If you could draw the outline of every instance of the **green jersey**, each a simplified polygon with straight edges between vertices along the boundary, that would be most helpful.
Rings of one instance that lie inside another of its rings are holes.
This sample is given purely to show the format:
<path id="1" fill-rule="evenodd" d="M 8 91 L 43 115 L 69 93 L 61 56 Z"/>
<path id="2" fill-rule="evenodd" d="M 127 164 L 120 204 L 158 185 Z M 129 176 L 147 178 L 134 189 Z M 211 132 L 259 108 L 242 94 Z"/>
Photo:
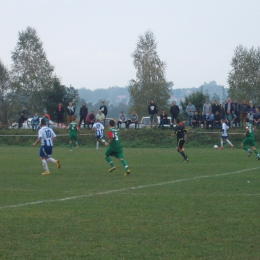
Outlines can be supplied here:
<path id="1" fill-rule="evenodd" d="M 109 133 L 108 131 L 108 135 L 109 139 L 112 139 L 112 141 L 109 146 L 111 150 L 116 151 L 122 151 L 122 147 L 119 134 L 118 135 L 118 130 L 115 128 L 110 128 Z"/>
<path id="2" fill-rule="evenodd" d="M 70 134 L 74 135 L 77 135 L 78 133 L 78 126 L 76 122 L 71 122 L 67 128 L 68 130 L 69 128 Z"/>
<path id="3" fill-rule="evenodd" d="M 248 130 L 247 131 L 246 137 L 249 137 L 254 138 L 254 130 L 252 124 L 248 123 L 246 123 L 246 127 L 244 127 Z"/>

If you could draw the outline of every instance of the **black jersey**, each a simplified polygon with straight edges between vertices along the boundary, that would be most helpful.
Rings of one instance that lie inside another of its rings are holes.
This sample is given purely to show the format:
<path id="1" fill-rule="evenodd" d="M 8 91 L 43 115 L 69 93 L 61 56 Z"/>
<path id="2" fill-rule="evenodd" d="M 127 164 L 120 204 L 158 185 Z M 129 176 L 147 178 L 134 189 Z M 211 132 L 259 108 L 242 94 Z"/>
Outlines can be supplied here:
<path id="1" fill-rule="evenodd" d="M 175 133 L 177 135 L 177 139 L 184 139 L 184 135 L 186 131 L 187 132 L 188 131 L 184 128 L 186 127 L 180 126 L 178 125 L 175 129 L 174 135 Z"/>

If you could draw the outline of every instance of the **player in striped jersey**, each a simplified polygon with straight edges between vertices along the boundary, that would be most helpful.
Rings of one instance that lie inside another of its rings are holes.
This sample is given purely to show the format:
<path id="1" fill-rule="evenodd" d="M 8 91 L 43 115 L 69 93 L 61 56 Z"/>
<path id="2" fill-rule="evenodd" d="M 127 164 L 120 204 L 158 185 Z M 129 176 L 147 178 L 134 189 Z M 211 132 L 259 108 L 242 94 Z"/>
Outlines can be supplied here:
<path id="1" fill-rule="evenodd" d="M 69 147 L 71 152 L 72 150 L 72 142 L 73 140 L 77 148 L 79 148 L 78 141 L 78 135 L 80 135 L 80 127 L 75 121 L 75 117 L 73 116 L 71 117 L 72 121 L 72 122 L 67 125 L 66 130 L 69 131 Z"/>
<path id="2" fill-rule="evenodd" d="M 228 138 L 228 131 L 229 127 L 226 123 L 224 119 L 221 119 L 222 131 L 222 135 L 220 140 L 221 144 L 221 148 L 220 146 L 219 150 L 223 150 L 224 149 L 223 146 L 223 141 L 225 138 L 226 142 L 228 142 L 230 145 L 232 150 L 234 147 L 234 146 Z"/>
<path id="3" fill-rule="evenodd" d="M 38 138 L 33 144 L 33 146 L 35 146 L 39 143 L 41 142 L 40 153 L 40 155 L 43 167 L 45 171 L 45 172 L 41 174 L 45 175 L 49 175 L 50 173 L 47 162 L 55 163 L 58 168 L 60 168 L 60 164 L 59 160 L 53 159 L 55 158 L 50 158 L 52 154 L 52 149 L 54 140 L 56 139 L 56 135 L 52 129 L 46 126 L 46 122 L 44 118 L 41 120 L 41 124 L 42 128 L 38 131 Z"/>
<path id="4" fill-rule="evenodd" d="M 105 142 L 105 140 L 103 140 L 103 136 L 104 138 L 103 133 L 104 127 L 102 123 L 101 124 L 100 119 L 97 119 L 97 123 L 96 121 L 91 129 L 96 131 L 96 149 L 98 149 L 99 145 L 99 140 L 102 140 L 100 141 Z"/>

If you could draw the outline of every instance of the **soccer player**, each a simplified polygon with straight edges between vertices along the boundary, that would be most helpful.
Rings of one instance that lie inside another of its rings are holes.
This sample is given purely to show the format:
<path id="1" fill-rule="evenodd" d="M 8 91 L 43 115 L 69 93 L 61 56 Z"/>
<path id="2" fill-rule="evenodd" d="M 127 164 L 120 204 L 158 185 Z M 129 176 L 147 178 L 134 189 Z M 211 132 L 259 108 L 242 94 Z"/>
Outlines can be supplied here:
<path id="1" fill-rule="evenodd" d="M 96 124 L 95 122 L 92 128 L 92 130 L 95 130 L 96 132 L 96 149 L 98 149 L 99 145 L 99 140 L 103 141 L 101 142 L 106 142 L 103 139 L 103 133 L 104 127 L 102 123 L 101 124 L 100 119 L 97 119 L 97 120 Z"/>
<path id="2" fill-rule="evenodd" d="M 40 155 L 43 167 L 45 171 L 45 172 L 41 174 L 45 175 L 49 175 L 50 173 L 47 162 L 51 162 L 56 164 L 57 168 L 60 168 L 61 166 L 59 160 L 53 159 L 55 158 L 50 158 L 52 154 L 52 149 L 54 140 L 56 139 L 56 135 L 52 129 L 46 126 L 46 122 L 44 118 L 41 120 L 41 124 L 42 128 L 38 131 L 38 138 L 33 144 L 33 146 L 35 146 L 40 142 L 41 142 L 40 153 Z"/>
<path id="3" fill-rule="evenodd" d="M 181 126 L 180 124 L 180 120 L 178 117 L 176 120 L 177 127 L 175 128 L 175 132 L 171 135 L 173 136 L 177 135 L 177 146 L 176 150 L 183 156 L 184 160 L 184 162 L 188 162 L 188 158 L 186 154 L 184 152 L 184 147 L 183 147 L 185 142 L 184 137 L 186 131 L 187 133 L 187 131 L 184 126 Z"/>
<path id="4" fill-rule="evenodd" d="M 256 148 L 255 145 L 254 130 L 252 124 L 249 123 L 249 118 L 247 118 L 245 119 L 246 123 L 246 132 L 244 134 L 246 138 L 242 141 L 241 146 L 244 150 L 248 152 L 248 157 L 250 157 L 252 153 L 252 149 L 258 158 L 255 159 L 260 160 L 260 156 L 259 153 Z M 247 147 L 250 146 L 251 146 L 251 149 Z"/>
<path id="5" fill-rule="evenodd" d="M 67 125 L 66 130 L 69 131 L 69 147 L 71 152 L 72 150 L 72 142 L 73 140 L 77 148 L 79 148 L 78 141 L 78 135 L 80 135 L 80 126 L 75 122 L 75 118 L 73 115 L 71 118 L 72 122 Z"/>
<path id="6" fill-rule="evenodd" d="M 117 123 L 113 120 L 110 120 L 109 123 L 110 131 L 109 129 L 108 135 L 109 141 L 107 142 L 105 142 L 105 146 L 107 146 L 108 147 L 105 153 L 105 157 L 106 161 L 110 164 L 111 167 L 108 172 L 111 172 L 116 169 L 113 162 L 110 157 L 110 156 L 114 156 L 120 160 L 126 171 L 125 172 L 124 176 L 126 176 L 130 174 L 130 169 L 129 171 L 128 165 L 124 157 L 123 149 L 121 144 L 120 139 L 117 128 L 115 128 L 116 124 Z"/>
<path id="7" fill-rule="evenodd" d="M 222 135 L 220 140 L 221 144 L 221 148 L 220 146 L 219 150 L 223 150 L 224 149 L 223 146 L 223 141 L 225 138 L 226 142 L 228 142 L 230 145 L 232 150 L 234 147 L 234 146 L 230 141 L 228 138 L 228 131 L 229 127 L 226 123 L 224 119 L 221 119 L 222 131 Z"/>

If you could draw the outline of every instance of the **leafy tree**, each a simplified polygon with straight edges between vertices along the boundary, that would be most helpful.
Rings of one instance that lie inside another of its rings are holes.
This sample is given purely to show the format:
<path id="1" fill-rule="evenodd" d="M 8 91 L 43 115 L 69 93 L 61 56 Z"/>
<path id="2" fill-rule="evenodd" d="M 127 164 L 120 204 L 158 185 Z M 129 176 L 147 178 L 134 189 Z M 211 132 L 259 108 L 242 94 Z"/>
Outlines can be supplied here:
<path id="1" fill-rule="evenodd" d="M 197 91 L 191 93 L 187 96 L 185 96 L 185 100 L 180 102 L 180 106 L 181 106 L 183 113 L 184 111 L 183 115 L 186 116 L 186 108 L 188 104 L 189 100 L 195 106 L 196 110 L 200 113 L 202 111 L 204 103 L 205 103 L 206 99 L 208 99 L 210 98 L 208 94 L 204 94 L 201 86 L 201 89 Z"/>
<path id="2" fill-rule="evenodd" d="M 167 107 L 167 103 L 170 98 L 171 94 L 172 83 L 166 81 L 165 77 L 166 63 L 160 60 L 156 50 L 157 46 L 154 35 L 149 29 L 144 35 L 139 37 L 135 51 L 132 54 L 134 67 L 137 69 L 136 76 L 136 80 L 132 79 L 130 82 L 129 91 L 131 99 L 132 106 L 131 110 L 136 110 L 140 117 L 147 114 L 147 108 L 149 104 L 150 100 L 154 100 L 157 105 L 159 110 L 161 110 Z"/>
<path id="3" fill-rule="evenodd" d="M 248 49 L 240 45 L 234 50 L 234 55 L 231 62 L 232 69 L 229 73 L 228 78 L 228 83 L 230 87 L 229 94 L 231 98 L 236 98 L 240 100 L 246 99 L 247 100 L 253 100 L 255 104 L 260 102 L 260 48 L 254 48 Z"/>
<path id="4" fill-rule="evenodd" d="M 53 85 L 54 76 L 53 74 L 54 68 L 47 59 L 45 51 L 43 49 L 43 45 L 39 38 L 35 29 L 31 27 L 27 27 L 25 31 L 19 32 L 19 37 L 18 42 L 12 54 L 12 59 L 13 63 L 11 69 L 12 82 L 12 86 L 15 92 L 19 95 L 21 99 L 21 103 L 25 103 L 29 110 L 33 110 L 35 111 L 40 109 L 42 96 L 46 90 L 51 89 Z"/>
<path id="5" fill-rule="evenodd" d="M 69 102 L 71 101 L 76 108 L 77 106 L 79 101 L 79 97 L 78 92 L 73 86 L 68 87 L 61 85 L 60 80 L 56 78 L 53 85 L 51 89 L 46 90 L 44 93 L 44 97 L 43 106 L 41 112 L 45 109 L 47 110 L 51 117 L 55 122 L 56 118 L 56 109 L 58 105 L 58 103 L 62 103 L 64 107 L 64 108 L 66 112 L 66 106 L 67 108 Z"/>
<path id="6" fill-rule="evenodd" d="M 8 122 L 11 116 L 12 112 L 12 100 L 8 95 L 11 90 L 10 89 L 10 81 L 9 74 L 8 70 L 2 62 L 0 59 L 0 122 L 2 127 L 6 127 L 8 126 Z"/>

